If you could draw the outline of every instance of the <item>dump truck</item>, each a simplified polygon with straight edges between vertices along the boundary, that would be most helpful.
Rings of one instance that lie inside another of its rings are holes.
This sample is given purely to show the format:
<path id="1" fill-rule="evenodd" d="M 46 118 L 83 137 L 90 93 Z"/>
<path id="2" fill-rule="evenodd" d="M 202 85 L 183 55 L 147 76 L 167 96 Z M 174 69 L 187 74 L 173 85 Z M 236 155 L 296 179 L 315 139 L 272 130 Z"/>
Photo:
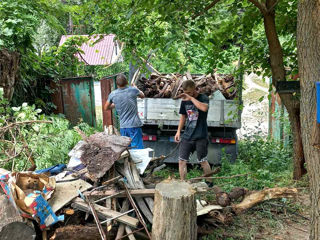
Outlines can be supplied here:
<path id="1" fill-rule="evenodd" d="M 179 112 L 181 99 L 163 98 L 151 98 L 147 97 L 143 99 L 138 99 L 138 113 L 143 125 L 142 129 L 143 133 L 144 146 L 154 149 L 156 157 L 163 155 L 168 156 L 164 162 L 169 163 L 178 163 L 178 144 L 173 140 L 178 127 L 180 117 Z M 241 97 L 231 100 L 226 99 L 220 91 L 216 89 L 209 97 L 209 108 L 207 120 L 209 140 L 208 155 L 208 160 L 212 165 L 217 166 L 221 165 L 221 160 L 224 156 L 228 158 L 231 163 L 235 162 L 237 154 L 238 142 L 237 133 L 237 129 L 241 128 L 241 111 L 240 109 Z M 196 154 L 191 155 L 190 163 L 197 163 Z M 237 94 L 240 95 L 242 91 L 238 91 Z"/>

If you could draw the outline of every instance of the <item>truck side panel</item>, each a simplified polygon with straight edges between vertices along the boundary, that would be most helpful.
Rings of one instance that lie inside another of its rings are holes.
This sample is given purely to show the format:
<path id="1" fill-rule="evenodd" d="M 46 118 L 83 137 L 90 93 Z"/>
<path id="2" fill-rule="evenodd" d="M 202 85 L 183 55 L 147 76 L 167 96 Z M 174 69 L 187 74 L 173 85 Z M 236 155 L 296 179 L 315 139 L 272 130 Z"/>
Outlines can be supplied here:
<path id="1" fill-rule="evenodd" d="M 144 124 L 159 125 L 170 125 L 174 126 L 178 124 L 180 116 L 179 115 L 179 111 L 181 100 L 177 100 L 160 98 L 147 98 L 143 99 L 138 99 L 138 109 L 139 115 Z M 240 128 L 241 126 L 240 118 L 238 110 L 238 106 L 236 102 L 232 100 L 218 100 L 210 99 L 209 104 L 209 109 L 207 122 L 209 127 L 215 127 L 220 126 L 229 127 Z"/>

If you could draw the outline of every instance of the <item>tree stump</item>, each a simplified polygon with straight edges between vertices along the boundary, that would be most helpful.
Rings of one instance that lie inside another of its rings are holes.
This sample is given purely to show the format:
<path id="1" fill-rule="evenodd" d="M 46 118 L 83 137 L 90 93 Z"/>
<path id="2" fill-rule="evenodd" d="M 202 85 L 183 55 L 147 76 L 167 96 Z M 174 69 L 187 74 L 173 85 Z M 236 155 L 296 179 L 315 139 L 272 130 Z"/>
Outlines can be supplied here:
<path id="1" fill-rule="evenodd" d="M 196 205 L 195 192 L 191 185 L 185 182 L 179 181 L 172 181 L 166 180 L 156 185 L 155 193 L 154 210 L 152 233 L 152 239 L 155 240 L 197 240 L 197 225 L 196 223 L 197 219 Z"/>
<path id="2" fill-rule="evenodd" d="M 18 240 L 22 239 L 27 240 L 31 240 L 35 238 L 36 234 L 35 230 L 31 221 L 24 221 L 20 214 L 14 207 L 6 195 L 2 194 L 0 189 L 0 240 Z"/>

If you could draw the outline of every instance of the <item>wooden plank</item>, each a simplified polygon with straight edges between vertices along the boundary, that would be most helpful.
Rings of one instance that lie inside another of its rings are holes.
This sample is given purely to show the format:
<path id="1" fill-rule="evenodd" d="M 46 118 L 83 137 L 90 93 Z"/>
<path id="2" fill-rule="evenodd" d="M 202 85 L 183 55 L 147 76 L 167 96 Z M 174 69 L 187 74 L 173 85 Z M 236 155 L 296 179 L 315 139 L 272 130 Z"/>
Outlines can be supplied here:
<path id="1" fill-rule="evenodd" d="M 82 192 L 83 192 L 91 187 L 92 187 L 92 185 L 80 179 L 79 179 L 75 181 L 56 183 L 56 187 L 51 199 L 50 198 L 48 202 L 54 212 L 56 212 L 57 211 L 70 202 L 76 197 L 80 194 L 79 193 L 78 190 Z M 73 177 L 69 176 L 65 178 L 62 180 L 73 179 L 71 178 Z"/>
<path id="2" fill-rule="evenodd" d="M 153 197 L 155 192 L 155 189 L 134 189 L 136 190 L 131 190 L 129 191 L 132 196 L 135 197 Z M 90 196 L 94 198 L 97 197 L 103 197 L 113 195 L 120 192 L 122 191 L 111 190 L 106 190 L 104 191 L 95 191 L 90 194 Z M 126 196 L 125 192 L 123 192 L 118 195 L 114 196 L 114 198 L 122 198 L 126 197 Z"/>
<path id="3" fill-rule="evenodd" d="M 128 187 L 132 189 L 136 189 L 137 188 L 135 184 L 134 179 L 132 175 L 130 164 L 126 158 L 123 165 L 123 168 L 122 168 L 118 166 L 117 169 L 121 174 L 125 176 L 128 182 Z M 150 223 L 152 224 L 153 215 L 147 206 L 142 197 L 136 197 L 135 195 L 134 199 L 136 200 L 136 204 L 137 204 L 140 210 Z"/>
<path id="4" fill-rule="evenodd" d="M 119 216 L 121 213 L 118 212 L 113 210 L 108 209 L 105 207 L 95 204 L 93 204 L 94 207 L 98 215 L 98 216 L 101 220 L 105 220 L 108 218 L 113 218 Z M 132 227 L 137 227 L 139 223 L 138 219 L 131 217 L 127 215 L 125 215 L 118 218 L 117 217 L 117 221 L 123 223 Z M 80 198 L 76 198 L 73 202 L 71 206 L 85 212 L 91 213 L 91 212 L 87 204 Z"/>
<path id="5" fill-rule="evenodd" d="M 209 205 L 198 209 L 197 210 L 197 216 L 205 215 L 206 214 L 213 210 L 220 210 L 224 208 L 219 205 Z"/>

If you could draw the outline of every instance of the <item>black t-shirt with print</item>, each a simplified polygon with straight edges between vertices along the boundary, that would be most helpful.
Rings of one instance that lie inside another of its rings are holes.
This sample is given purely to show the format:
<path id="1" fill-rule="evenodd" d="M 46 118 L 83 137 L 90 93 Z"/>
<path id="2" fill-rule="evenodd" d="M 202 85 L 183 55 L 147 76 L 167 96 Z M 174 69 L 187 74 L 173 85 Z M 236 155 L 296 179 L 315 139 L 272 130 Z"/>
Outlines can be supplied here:
<path id="1" fill-rule="evenodd" d="M 183 139 L 190 140 L 194 140 L 206 138 L 208 137 L 207 122 L 207 113 L 209 112 L 204 112 L 196 108 L 196 106 L 191 102 L 193 101 L 182 101 L 181 104 L 179 114 L 183 114 L 186 115 L 187 120 L 186 121 L 185 130 L 183 135 L 182 136 Z M 209 103 L 209 99 L 206 95 L 202 94 L 199 94 L 196 99 L 201 102 L 208 104 Z"/>

